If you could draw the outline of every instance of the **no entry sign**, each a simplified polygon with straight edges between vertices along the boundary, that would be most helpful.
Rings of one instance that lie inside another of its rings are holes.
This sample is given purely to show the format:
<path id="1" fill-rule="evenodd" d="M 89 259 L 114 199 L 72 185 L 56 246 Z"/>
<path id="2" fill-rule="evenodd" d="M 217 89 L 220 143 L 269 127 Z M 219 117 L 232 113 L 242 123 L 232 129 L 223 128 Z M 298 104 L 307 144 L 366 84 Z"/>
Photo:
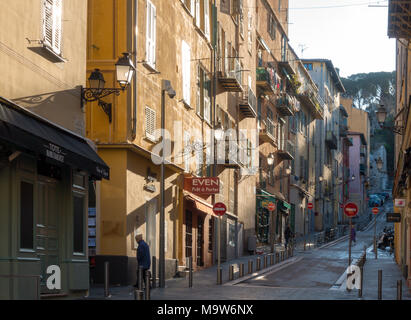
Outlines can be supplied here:
<path id="1" fill-rule="evenodd" d="M 311 210 L 313 209 L 313 203 L 309 202 L 311 203 L 308 203 L 307 208 Z"/>
<path id="2" fill-rule="evenodd" d="M 227 209 L 224 203 L 220 202 L 218 203 L 216 203 L 213 207 L 213 211 L 216 215 L 221 216 L 222 216 L 226 213 Z"/>
<path id="3" fill-rule="evenodd" d="M 372 210 L 373 215 L 374 214 L 378 214 L 379 213 L 379 209 L 376 207 L 375 206 Z"/>
<path id="4" fill-rule="evenodd" d="M 354 203 L 350 202 L 352 203 L 347 203 L 344 207 L 344 212 L 347 217 L 355 217 L 357 215 L 358 211 L 358 206 Z"/>
<path id="5" fill-rule="evenodd" d="M 275 203 L 271 202 L 267 205 L 269 206 L 267 207 L 269 211 L 273 211 L 277 208 L 276 207 Z"/>

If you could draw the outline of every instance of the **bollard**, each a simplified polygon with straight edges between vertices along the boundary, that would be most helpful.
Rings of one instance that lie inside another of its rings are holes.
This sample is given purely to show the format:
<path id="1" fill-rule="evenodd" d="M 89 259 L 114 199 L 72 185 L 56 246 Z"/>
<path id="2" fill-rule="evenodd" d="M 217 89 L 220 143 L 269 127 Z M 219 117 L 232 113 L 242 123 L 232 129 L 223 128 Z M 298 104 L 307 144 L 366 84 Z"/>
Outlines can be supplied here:
<path id="1" fill-rule="evenodd" d="M 270 254 L 270 265 L 274 265 L 274 254 Z"/>
<path id="2" fill-rule="evenodd" d="M 276 264 L 279 263 L 280 256 L 278 252 L 276 252 Z"/>
<path id="3" fill-rule="evenodd" d="M 150 300 L 151 298 L 150 290 L 151 274 L 149 270 L 147 270 L 145 274 L 145 300 Z"/>
<path id="4" fill-rule="evenodd" d="M 153 289 L 156 288 L 156 258 L 154 255 L 152 258 L 152 287 Z"/>
<path id="5" fill-rule="evenodd" d="M 104 264 L 104 296 L 105 298 L 110 297 L 109 288 L 109 262 L 106 261 Z"/>
<path id="6" fill-rule="evenodd" d="M 358 292 L 358 297 L 361 298 L 362 298 L 363 290 L 363 265 L 361 265 L 360 270 L 360 288 Z"/>
<path id="7" fill-rule="evenodd" d="M 135 289 L 134 292 L 134 300 L 145 300 L 143 299 L 144 297 L 144 292 L 141 290 Z"/>
<path id="8" fill-rule="evenodd" d="M 397 280 L 397 300 L 402 300 L 402 280 Z"/>
<path id="9" fill-rule="evenodd" d="M 138 290 L 143 290 L 143 268 L 144 267 L 140 266 L 138 268 Z"/>
<path id="10" fill-rule="evenodd" d="M 306 241 L 304 239 L 304 251 L 306 251 Z"/>
<path id="11" fill-rule="evenodd" d="M 189 260 L 189 287 L 190 289 L 193 285 L 193 257 L 191 256 L 190 255 Z"/>
<path id="12" fill-rule="evenodd" d="M 217 268 L 217 285 L 221 285 L 222 283 L 222 269 L 221 266 L 218 270 Z"/>
<path id="13" fill-rule="evenodd" d="M 378 300 L 382 300 L 382 270 L 378 270 Z"/>
<path id="14" fill-rule="evenodd" d="M 233 281 L 234 279 L 234 265 L 230 265 L 229 268 L 229 281 Z"/>
<path id="15" fill-rule="evenodd" d="M 268 257 L 266 254 L 264 257 L 264 268 L 267 268 L 268 264 Z"/>
<path id="16" fill-rule="evenodd" d="M 248 262 L 248 274 L 251 274 L 253 271 L 253 262 L 254 261 L 250 260 Z"/>
<path id="17" fill-rule="evenodd" d="M 239 267 L 239 276 L 240 278 L 244 276 L 244 263 L 241 263 Z"/>
<path id="18" fill-rule="evenodd" d="M 284 251 L 281 251 L 281 261 L 284 261 Z"/>
<path id="19" fill-rule="evenodd" d="M 256 263 L 256 271 L 260 271 L 261 267 L 261 259 L 262 258 L 258 257 Z"/>

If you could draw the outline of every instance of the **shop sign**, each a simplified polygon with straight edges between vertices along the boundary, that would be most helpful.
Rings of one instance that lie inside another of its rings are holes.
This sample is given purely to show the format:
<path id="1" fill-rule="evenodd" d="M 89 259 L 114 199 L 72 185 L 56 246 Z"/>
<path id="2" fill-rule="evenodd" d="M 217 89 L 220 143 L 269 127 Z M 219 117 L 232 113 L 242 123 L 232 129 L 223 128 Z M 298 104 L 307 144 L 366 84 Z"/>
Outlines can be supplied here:
<path id="1" fill-rule="evenodd" d="M 405 199 L 395 199 L 395 207 L 405 207 Z"/>
<path id="2" fill-rule="evenodd" d="M 401 222 L 401 214 L 399 213 L 395 213 L 390 212 L 386 213 L 386 219 L 387 217 L 386 221 L 388 222 L 392 222 L 396 223 Z"/>
<path id="3" fill-rule="evenodd" d="M 206 177 L 204 178 L 184 178 L 184 189 L 192 193 L 197 194 L 218 194 L 220 191 L 220 181 L 218 177 Z"/>

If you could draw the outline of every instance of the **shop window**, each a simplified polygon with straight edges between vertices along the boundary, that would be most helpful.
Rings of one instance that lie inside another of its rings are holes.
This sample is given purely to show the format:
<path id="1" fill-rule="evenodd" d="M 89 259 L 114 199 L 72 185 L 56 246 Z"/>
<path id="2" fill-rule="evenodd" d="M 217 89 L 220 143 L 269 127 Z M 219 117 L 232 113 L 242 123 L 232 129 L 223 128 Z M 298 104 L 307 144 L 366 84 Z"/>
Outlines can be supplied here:
<path id="1" fill-rule="evenodd" d="M 34 249 L 34 239 L 33 241 L 34 233 L 33 227 L 34 221 L 34 216 L 33 193 L 34 189 L 32 183 L 22 181 L 20 185 L 20 248 L 25 249 Z"/>
<path id="2" fill-rule="evenodd" d="M 73 251 L 76 253 L 84 253 L 84 197 L 77 195 L 73 195 Z"/>

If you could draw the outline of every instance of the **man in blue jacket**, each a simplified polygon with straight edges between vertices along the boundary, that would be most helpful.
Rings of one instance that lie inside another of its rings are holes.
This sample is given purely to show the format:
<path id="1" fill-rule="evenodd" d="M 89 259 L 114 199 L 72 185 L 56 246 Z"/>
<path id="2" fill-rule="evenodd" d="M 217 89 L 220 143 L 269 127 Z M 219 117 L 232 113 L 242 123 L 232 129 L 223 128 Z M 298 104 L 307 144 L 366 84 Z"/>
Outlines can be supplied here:
<path id="1" fill-rule="evenodd" d="M 138 274 L 139 274 L 138 270 L 141 265 L 143 269 L 143 277 L 145 285 L 147 286 L 147 283 L 145 283 L 146 279 L 146 271 L 150 269 L 151 263 L 150 252 L 148 244 L 143 240 L 143 236 L 142 234 L 138 234 L 135 238 L 137 243 L 138 243 L 137 254 L 137 282 L 135 286 L 133 287 L 138 287 Z"/>

